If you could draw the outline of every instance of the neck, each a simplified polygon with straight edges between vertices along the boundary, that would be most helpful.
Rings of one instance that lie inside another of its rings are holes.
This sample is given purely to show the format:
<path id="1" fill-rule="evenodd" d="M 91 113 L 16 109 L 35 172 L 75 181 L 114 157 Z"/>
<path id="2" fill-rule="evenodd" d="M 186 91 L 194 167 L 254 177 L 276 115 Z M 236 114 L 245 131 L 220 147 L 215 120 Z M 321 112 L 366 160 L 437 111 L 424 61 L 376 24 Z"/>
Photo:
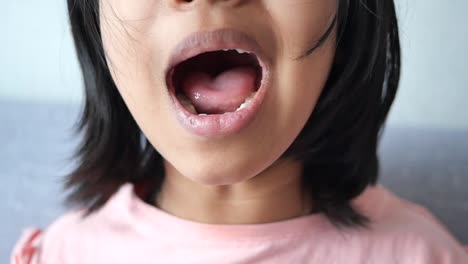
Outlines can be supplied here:
<path id="1" fill-rule="evenodd" d="M 166 176 L 160 192 L 155 203 L 162 210 L 181 218 L 193 221 L 211 224 L 255 224 L 273 222 L 289 219 L 305 215 L 311 210 L 311 201 L 302 195 L 301 186 L 302 165 L 298 162 L 287 160 L 279 160 L 260 174 L 246 181 L 231 185 L 209 186 L 197 183 L 183 176 L 167 162 L 165 162 Z"/>

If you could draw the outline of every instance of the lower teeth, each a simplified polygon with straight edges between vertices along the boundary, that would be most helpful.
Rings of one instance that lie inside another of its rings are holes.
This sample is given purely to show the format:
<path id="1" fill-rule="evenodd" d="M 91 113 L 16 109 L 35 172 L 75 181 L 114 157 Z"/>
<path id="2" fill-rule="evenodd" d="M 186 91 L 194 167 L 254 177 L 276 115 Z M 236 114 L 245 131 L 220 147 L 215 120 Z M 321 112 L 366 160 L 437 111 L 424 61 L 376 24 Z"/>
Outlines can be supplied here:
<path id="1" fill-rule="evenodd" d="M 190 113 L 194 114 L 198 114 L 194 106 L 190 100 L 186 96 L 182 95 L 178 95 L 177 98 L 184 108 L 190 112 Z"/>
<path id="2" fill-rule="evenodd" d="M 199 114 L 194 106 L 190 100 L 184 95 L 177 95 L 177 98 L 184 108 L 191 113 L 195 115 L 203 116 L 207 116 L 209 114 L 203 113 L 201 113 Z M 235 111 L 236 112 L 241 110 L 248 106 L 251 102 L 255 96 L 256 92 L 252 92 L 252 94 L 248 97 L 245 100 Z M 232 112 L 226 112 L 223 114 L 227 114 Z"/>
<path id="3" fill-rule="evenodd" d="M 252 100 L 255 96 L 256 92 L 253 92 L 250 96 L 245 99 L 244 103 L 243 103 L 235 110 L 236 112 L 248 106 Z"/>

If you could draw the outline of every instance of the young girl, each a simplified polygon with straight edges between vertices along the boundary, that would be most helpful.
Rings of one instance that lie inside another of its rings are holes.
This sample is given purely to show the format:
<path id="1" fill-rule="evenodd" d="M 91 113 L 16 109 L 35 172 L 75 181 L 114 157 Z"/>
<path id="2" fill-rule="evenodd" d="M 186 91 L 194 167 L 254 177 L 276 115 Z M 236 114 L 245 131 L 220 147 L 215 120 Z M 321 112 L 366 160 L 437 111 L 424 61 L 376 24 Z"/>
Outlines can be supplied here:
<path id="1" fill-rule="evenodd" d="M 85 104 L 80 127 L 83 137 L 77 156 L 79 165 L 67 179 L 71 202 L 80 207 L 60 218 L 43 232 L 37 229 L 27 230 L 17 244 L 12 255 L 12 263 L 82 264 L 91 263 L 358 263 L 468 263 L 468 257 L 461 246 L 424 208 L 400 199 L 377 183 L 379 165 L 376 152 L 378 139 L 397 90 L 400 65 L 399 35 L 393 0 L 332 1 L 327 0 L 67 0 L 72 30 L 86 90 Z"/>

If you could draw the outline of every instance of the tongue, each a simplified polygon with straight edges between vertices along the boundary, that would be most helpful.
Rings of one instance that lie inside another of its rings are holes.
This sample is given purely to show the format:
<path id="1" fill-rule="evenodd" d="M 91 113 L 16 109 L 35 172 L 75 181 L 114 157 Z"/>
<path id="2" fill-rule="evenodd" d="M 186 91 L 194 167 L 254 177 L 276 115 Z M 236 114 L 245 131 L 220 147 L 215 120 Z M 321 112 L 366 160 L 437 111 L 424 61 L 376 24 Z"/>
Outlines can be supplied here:
<path id="1" fill-rule="evenodd" d="M 199 113 L 214 114 L 221 114 L 227 112 L 234 112 L 255 90 L 256 70 L 251 67 L 236 67 L 225 71 L 213 78 L 208 73 L 202 72 L 192 72 L 188 74 L 182 84 L 182 88 L 184 93 L 192 102 Z"/>

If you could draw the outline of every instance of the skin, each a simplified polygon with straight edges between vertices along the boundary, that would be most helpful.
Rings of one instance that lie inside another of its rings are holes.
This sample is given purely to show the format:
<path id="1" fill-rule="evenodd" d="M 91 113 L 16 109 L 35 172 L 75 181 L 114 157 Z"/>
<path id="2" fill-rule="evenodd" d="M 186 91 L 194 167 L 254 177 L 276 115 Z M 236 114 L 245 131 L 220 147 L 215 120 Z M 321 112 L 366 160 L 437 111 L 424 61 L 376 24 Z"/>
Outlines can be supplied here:
<path id="1" fill-rule="evenodd" d="M 165 180 L 161 192 L 154 203 L 163 210 L 178 217 L 199 222 L 215 224 L 251 224 L 272 222 L 294 218 L 313 208 L 313 203 L 306 197 L 301 195 L 300 184 L 302 165 L 296 161 L 278 159 L 301 131 L 312 112 L 328 77 L 335 51 L 335 31 L 322 46 L 309 56 L 300 60 L 295 60 L 313 45 L 325 32 L 336 9 L 336 1 L 300 0 L 223 0 L 166 1 L 158 0 L 101 0 L 101 29 L 106 58 L 116 85 L 128 107 L 144 134 L 163 157 L 166 170 Z M 164 73 L 172 48 L 185 37 L 194 32 L 215 30 L 226 27 L 235 28 L 254 37 L 272 61 L 273 84 L 253 122 L 235 135 L 216 139 L 207 139 L 190 133 L 179 124 L 172 110 Z"/>

